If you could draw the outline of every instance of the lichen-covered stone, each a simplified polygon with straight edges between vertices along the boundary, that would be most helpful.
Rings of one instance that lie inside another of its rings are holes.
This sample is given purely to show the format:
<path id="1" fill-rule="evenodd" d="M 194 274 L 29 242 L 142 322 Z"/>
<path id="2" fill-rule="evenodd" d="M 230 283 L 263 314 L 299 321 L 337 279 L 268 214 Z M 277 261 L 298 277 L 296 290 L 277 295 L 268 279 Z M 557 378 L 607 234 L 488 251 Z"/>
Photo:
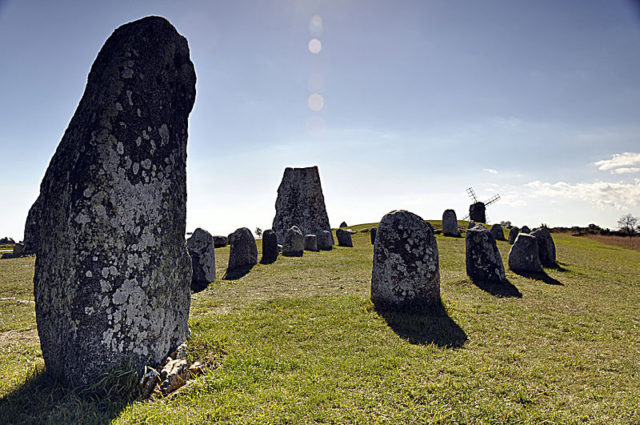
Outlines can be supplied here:
<path id="1" fill-rule="evenodd" d="M 486 208 L 484 202 L 477 202 L 469 206 L 469 215 L 471 220 L 477 223 L 486 223 Z"/>
<path id="2" fill-rule="evenodd" d="M 257 264 L 257 245 L 252 233 L 248 228 L 244 227 L 238 229 L 229 235 L 230 251 L 228 265 L 228 270 L 234 270 L 240 268 L 252 267 Z"/>
<path id="3" fill-rule="evenodd" d="M 156 365 L 189 336 L 188 323 L 192 266 L 185 244 L 187 120 L 195 99 L 195 75 L 186 40 L 164 18 L 148 17 L 118 28 L 105 43 L 92 67 L 82 99 L 50 163 L 40 187 L 35 234 L 37 249 L 34 283 L 37 328 L 47 371 L 71 386 L 85 386 L 96 382 L 105 373 L 130 360 L 140 373 L 146 364 Z"/>
<path id="4" fill-rule="evenodd" d="M 490 229 L 490 231 L 496 241 L 497 240 L 505 241 L 504 231 L 501 225 L 496 223 L 497 224 L 492 225 Z"/>
<path id="5" fill-rule="evenodd" d="M 282 251 L 284 256 L 292 256 L 299 257 L 303 255 L 304 247 L 304 237 L 301 230 L 296 226 L 292 226 L 285 234 Z"/>
<path id="6" fill-rule="evenodd" d="M 286 231 L 295 225 L 305 234 L 318 234 L 323 230 L 331 230 L 323 196 L 318 167 L 314 166 L 305 168 L 286 168 L 280 185 L 278 189 L 278 196 L 276 202 L 276 214 L 274 218 L 272 228 L 275 232 L 279 242 L 283 242 Z"/>
<path id="7" fill-rule="evenodd" d="M 336 236 L 338 240 L 338 245 L 340 246 L 349 247 L 353 247 L 351 232 L 347 230 L 341 228 L 336 230 Z"/>
<path id="8" fill-rule="evenodd" d="M 480 225 L 467 230 L 465 239 L 466 247 L 466 266 L 467 274 L 474 280 L 486 282 L 502 282 L 506 281 L 506 277 L 503 263 L 495 239 L 489 230 Z"/>
<path id="9" fill-rule="evenodd" d="M 515 240 L 520 232 L 518 228 L 516 227 L 512 227 L 509 232 L 508 239 L 508 243 L 512 245 L 514 244 Z"/>
<path id="10" fill-rule="evenodd" d="M 317 244 L 319 249 L 322 250 L 332 250 L 333 242 L 332 233 L 328 230 L 324 230 L 315 236 L 317 236 Z"/>
<path id="11" fill-rule="evenodd" d="M 372 228 L 370 232 L 370 240 L 372 245 L 375 244 L 376 235 L 377 231 L 377 228 Z"/>
<path id="12" fill-rule="evenodd" d="M 510 250 L 508 260 L 509 268 L 514 271 L 523 272 L 531 272 L 535 273 L 543 270 L 539 256 L 537 239 L 533 236 L 528 234 L 519 234 Z"/>
<path id="13" fill-rule="evenodd" d="M 304 236 L 304 250 L 309 251 L 316 252 L 319 250 L 317 244 L 317 236 L 312 234 L 309 234 Z"/>
<path id="14" fill-rule="evenodd" d="M 530 234 L 536 238 L 538 244 L 539 256 L 542 264 L 546 267 L 556 267 L 556 254 L 555 245 L 550 233 L 547 228 L 542 227 L 534 230 Z"/>
<path id="15" fill-rule="evenodd" d="M 426 311 L 440 305 L 440 283 L 438 249 L 437 244 L 432 227 L 418 216 L 407 211 L 397 210 L 386 214 L 379 223 L 374 249 L 371 288 L 371 298 L 376 308 L 383 310 L 410 311 Z"/>
<path id="16" fill-rule="evenodd" d="M 214 245 L 215 248 L 226 247 L 228 243 L 228 237 L 226 236 L 215 235 L 214 237 L 213 235 Z"/>
<path id="17" fill-rule="evenodd" d="M 460 234 L 458 230 L 458 226 L 457 219 L 455 211 L 451 209 L 448 209 L 444 211 L 442 219 L 442 232 L 444 236 L 448 236 L 459 237 Z"/>
<path id="18" fill-rule="evenodd" d="M 275 261 L 277 259 L 279 252 L 277 238 L 274 231 L 270 229 L 268 229 L 263 232 L 262 237 L 262 261 L 268 263 Z"/>
<path id="19" fill-rule="evenodd" d="M 210 233 L 198 227 L 187 241 L 187 248 L 192 260 L 192 264 L 193 274 L 192 278 L 191 289 L 195 291 L 200 291 L 206 288 L 208 284 L 216 279 L 215 260 L 215 250 L 213 237 Z"/>

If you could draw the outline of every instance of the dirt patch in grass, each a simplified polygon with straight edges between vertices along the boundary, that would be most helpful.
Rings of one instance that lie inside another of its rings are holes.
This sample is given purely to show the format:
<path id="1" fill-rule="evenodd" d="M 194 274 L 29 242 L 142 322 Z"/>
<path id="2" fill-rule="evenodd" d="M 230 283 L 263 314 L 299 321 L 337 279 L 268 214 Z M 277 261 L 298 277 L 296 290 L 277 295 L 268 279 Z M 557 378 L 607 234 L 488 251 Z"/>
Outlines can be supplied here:
<path id="1" fill-rule="evenodd" d="M 615 236 L 595 235 L 587 234 L 583 236 L 597 241 L 606 244 L 620 247 L 640 251 L 640 236 L 629 237 L 621 236 Z"/>

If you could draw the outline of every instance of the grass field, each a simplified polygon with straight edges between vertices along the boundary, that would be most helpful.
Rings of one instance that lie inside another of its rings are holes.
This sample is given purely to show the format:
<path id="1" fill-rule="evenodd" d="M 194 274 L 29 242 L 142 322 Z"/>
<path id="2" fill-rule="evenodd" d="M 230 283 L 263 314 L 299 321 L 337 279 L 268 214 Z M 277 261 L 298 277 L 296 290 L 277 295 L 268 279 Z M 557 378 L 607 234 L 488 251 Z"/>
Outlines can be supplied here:
<path id="1" fill-rule="evenodd" d="M 192 298 L 190 356 L 219 365 L 167 399 L 126 401 L 112 396 L 89 399 L 51 383 L 41 372 L 43 363 L 37 337 L 32 290 L 34 258 L 0 260 L 0 423 L 147 423 L 151 424 L 248 423 L 490 423 L 578 423 L 621 424 L 640 422 L 640 252 L 607 245 L 589 239 L 554 233 L 560 267 L 535 280 L 506 271 L 510 283 L 503 287 L 476 286 L 466 277 L 464 239 L 437 236 L 440 256 L 442 298 L 448 314 L 439 316 L 377 313 L 369 300 L 372 254 L 368 232 L 354 234 L 354 248 L 336 248 L 330 252 L 306 253 L 302 258 L 280 258 L 271 265 L 258 264 L 250 273 L 235 281 L 218 280 Z M 216 249 L 217 275 L 224 276 L 229 248 Z M 505 264 L 510 245 L 497 242 Z M 373 226 L 367 224 L 351 227 L 358 231 Z"/>

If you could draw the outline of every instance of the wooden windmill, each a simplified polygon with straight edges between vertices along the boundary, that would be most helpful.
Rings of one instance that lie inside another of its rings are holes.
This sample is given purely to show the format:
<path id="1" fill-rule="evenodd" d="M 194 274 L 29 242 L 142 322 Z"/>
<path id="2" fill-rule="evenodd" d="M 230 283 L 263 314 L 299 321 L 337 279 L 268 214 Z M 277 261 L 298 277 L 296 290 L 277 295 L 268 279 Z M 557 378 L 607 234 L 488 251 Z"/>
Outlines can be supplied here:
<path id="1" fill-rule="evenodd" d="M 476 222 L 487 223 L 486 212 L 486 207 L 496 202 L 500 199 L 500 195 L 498 193 L 485 202 L 479 201 L 472 187 L 466 189 L 469 196 L 473 202 L 469 208 L 469 214 L 463 219 L 465 220 L 469 219 Z"/>

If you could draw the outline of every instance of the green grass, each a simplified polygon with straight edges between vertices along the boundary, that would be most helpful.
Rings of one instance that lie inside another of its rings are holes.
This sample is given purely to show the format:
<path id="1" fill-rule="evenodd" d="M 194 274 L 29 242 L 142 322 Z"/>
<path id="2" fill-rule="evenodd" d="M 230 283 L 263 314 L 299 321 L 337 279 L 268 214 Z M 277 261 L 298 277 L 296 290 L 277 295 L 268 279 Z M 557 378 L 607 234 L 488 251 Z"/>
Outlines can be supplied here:
<path id="1" fill-rule="evenodd" d="M 34 258 L 0 260 L 0 297 L 16 299 L 0 302 L 2 325 L 0 344 L 0 423 L 23 422 L 60 423 L 312 423 L 640 423 L 640 253 L 565 234 L 554 234 L 560 269 L 547 269 L 545 281 L 531 279 L 506 271 L 512 291 L 477 287 L 466 278 L 464 238 L 437 237 L 441 271 L 441 294 L 448 315 L 422 316 L 377 313 L 369 300 L 372 252 L 368 233 L 359 231 L 373 227 L 376 223 L 353 226 L 355 247 L 315 253 L 308 252 L 301 258 L 280 257 L 271 265 L 258 264 L 246 275 L 235 281 L 218 280 L 192 298 L 190 357 L 221 364 L 168 399 L 133 401 L 110 398 L 88 399 L 52 384 L 40 371 L 43 364 L 36 337 L 31 288 Z M 216 249 L 217 277 L 224 276 L 229 248 Z M 497 242 L 505 263 L 510 247 L 507 242 Z"/>

